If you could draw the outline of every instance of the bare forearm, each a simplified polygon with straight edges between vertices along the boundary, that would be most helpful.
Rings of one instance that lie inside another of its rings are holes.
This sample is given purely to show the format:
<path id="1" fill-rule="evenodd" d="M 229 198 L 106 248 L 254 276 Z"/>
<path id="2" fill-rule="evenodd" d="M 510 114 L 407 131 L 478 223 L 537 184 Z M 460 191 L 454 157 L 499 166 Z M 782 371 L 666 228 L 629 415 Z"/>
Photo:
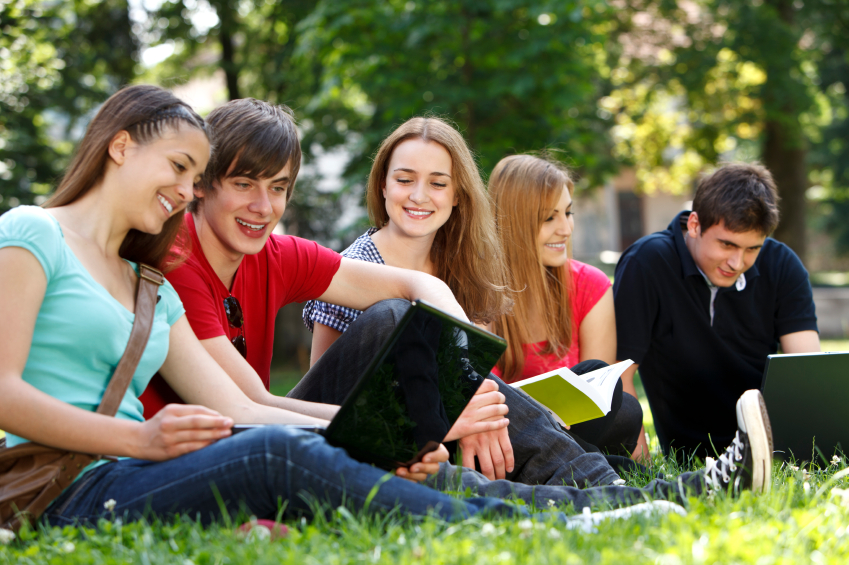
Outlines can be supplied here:
<path id="1" fill-rule="evenodd" d="M 140 423 L 102 415 L 78 408 L 47 395 L 19 378 L 11 377 L 2 379 L 0 399 L 0 428 L 10 433 L 41 444 L 86 453 L 133 457 L 138 456 L 138 428 Z"/>
<path id="2" fill-rule="evenodd" d="M 280 397 L 268 393 L 269 399 L 267 405 L 299 414 L 325 420 L 331 420 L 339 410 L 339 406 L 305 401 L 286 397 Z"/>
<path id="3" fill-rule="evenodd" d="M 327 290 L 319 299 L 325 302 L 359 310 L 364 310 L 382 300 L 400 298 L 408 300 L 423 299 L 463 320 L 468 319 L 447 285 L 437 278 L 420 272 L 343 258 L 340 267 Z"/>
<path id="4" fill-rule="evenodd" d="M 250 403 L 251 404 L 233 404 L 226 409 L 221 411 L 223 415 L 232 417 L 235 423 L 248 424 L 303 424 L 325 426 L 329 425 L 329 419 L 302 414 L 283 408 Z"/>
<path id="5" fill-rule="evenodd" d="M 218 337 L 205 340 L 200 343 L 213 359 L 250 400 L 262 405 L 279 408 L 299 414 L 325 420 L 331 420 L 340 407 L 333 405 L 315 403 L 273 395 L 263 385 L 262 380 L 253 368 L 236 351 L 225 337 Z"/>

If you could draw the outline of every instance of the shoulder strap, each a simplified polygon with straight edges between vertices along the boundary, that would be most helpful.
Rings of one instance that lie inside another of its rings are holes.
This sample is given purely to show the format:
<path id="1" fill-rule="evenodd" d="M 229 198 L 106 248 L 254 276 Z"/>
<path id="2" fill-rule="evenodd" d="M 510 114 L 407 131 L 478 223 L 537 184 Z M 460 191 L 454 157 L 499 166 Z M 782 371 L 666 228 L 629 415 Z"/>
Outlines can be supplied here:
<path id="1" fill-rule="evenodd" d="M 164 276 L 161 272 L 146 265 L 139 263 L 139 269 L 140 275 L 135 304 L 135 317 L 127 347 L 118 364 L 97 411 L 99 413 L 111 416 L 115 415 L 134 375 L 135 371 L 147 344 L 151 331 L 157 300 L 158 287 L 164 283 Z"/>

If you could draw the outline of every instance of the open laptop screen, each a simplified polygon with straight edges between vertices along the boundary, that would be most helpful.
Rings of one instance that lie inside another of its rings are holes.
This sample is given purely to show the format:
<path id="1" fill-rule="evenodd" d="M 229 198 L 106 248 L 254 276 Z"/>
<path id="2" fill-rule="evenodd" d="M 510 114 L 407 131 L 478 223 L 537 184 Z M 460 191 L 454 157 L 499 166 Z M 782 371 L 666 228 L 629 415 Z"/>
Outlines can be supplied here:
<path id="1" fill-rule="evenodd" d="M 463 322 L 421 301 L 416 301 L 403 318 L 351 393 L 326 431 L 325 436 L 330 443 L 345 448 L 355 458 L 389 468 L 407 464 L 425 450 L 441 442 L 507 346 L 502 339 Z"/>
<path id="2" fill-rule="evenodd" d="M 830 462 L 832 456 L 849 448 L 849 420 L 846 416 L 846 408 L 849 403 L 849 352 L 829 353 L 818 353 L 769 355 L 763 377 L 762 390 L 770 416 L 776 456 L 786 460 L 814 460 L 821 464 Z"/>

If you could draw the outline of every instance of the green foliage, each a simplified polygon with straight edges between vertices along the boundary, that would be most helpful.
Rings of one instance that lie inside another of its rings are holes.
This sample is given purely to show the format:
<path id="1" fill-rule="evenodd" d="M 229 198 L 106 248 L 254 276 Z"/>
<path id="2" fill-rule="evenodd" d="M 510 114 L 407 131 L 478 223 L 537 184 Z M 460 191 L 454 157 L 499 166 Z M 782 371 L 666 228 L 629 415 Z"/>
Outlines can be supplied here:
<path id="1" fill-rule="evenodd" d="M 433 113 L 455 121 L 478 156 L 481 168 L 487 173 L 506 154 L 552 147 L 560 148 L 569 162 L 587 172 L 596 174 L 610 167 L 606 121 L 596 113 L 595 101 L 606 86 L 602 73 L 606 45 L 604 34 L 611 9 L 605 2 L 538 2 L 532 6 L 517 0 L 412 1 L 359 0 L 345 2 L 323 1 L 298 27 L 301 34 L 296 53 L 301 62 L 315 61 L 320 73 L 312 99 L 300 112 L 309 120 L 305 141 L 307 146 L 314 142 L 326 147 L 347 144 L 354 155 L 346 176 L 353 183 L 363 183 L 371 164 L 368 158 L 386 135 L 407 118 Z"/>
<path id="2" fill-rule="evenodd" d="M 842 41 L 847 29 L 840 30 L 833 15 L 848 9 L 846 0 L 833 0 L 791 3 L 780 0 L 749 2 L 709 0 L 695 3 L 655 1 L 635 2 L 622 16 L 628 20 L 625 36 L 630 44 L 614 73 L 613 83 L 620 87 L 602 104 L 617 113 L 617 147 L 619 155 L 632 159 L 647 190 L 685 191 L 696 172 L 724 158 L 763 159 L 765 127 L 768 122 L 780 127 L 788 148 L 801 147 L 819 139 L 821 130 L 832 122 L 832 100 L 826 92 L 829 85 L 823 80 L 822 59 Z"/>
<path id="3" fill-rule="evenodd" d="M 0 212 L 16 205 L 37 202 L 53 188 L 91 112 L 111 94 L 134 76 L 137 43 L 131 29 L 126 0 L 51 2 L 32 0 L 9 0 L 0 3 L 0 181 Z"/>

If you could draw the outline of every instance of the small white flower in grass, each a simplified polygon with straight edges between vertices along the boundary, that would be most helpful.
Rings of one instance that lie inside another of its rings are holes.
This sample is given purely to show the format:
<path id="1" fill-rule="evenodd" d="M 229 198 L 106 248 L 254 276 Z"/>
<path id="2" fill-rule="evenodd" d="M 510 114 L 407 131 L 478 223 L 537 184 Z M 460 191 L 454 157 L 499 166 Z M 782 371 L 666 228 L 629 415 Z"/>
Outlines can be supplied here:
<path id="1" fill-rule="evenodd" d="M 552 539 L 560 539 L 561 537 L 561 533 L 557 530 L 553 528 L 550 528 L 548 532 L 548 537 Z"/>
<path id="2" fill-rule="evenodd" d="M 807 483 L 810 479 L 810 474 L 807 469 L 802 469 L 802 473 L 803 481 Z"/>
<path id="3" fill-rule="evenodd" d="M 840 503 L 845 507 L 849 507 L 849 489 L 833 488 L 830 492 L 831 497 L 838 498 Z"/>
<path id="4" fill-rule="evenodd" d="M 620 478 L 612 482 L 613 485 L 622 486 L 626 484 L 626 482 L 625 480 Z"/>
<path id="5" fill-rule="evenodd" d="M 14 532 L 6 529 L 0 528 L 0 544 L 5 545 L 9 544 L 14 540 L 16 536 Z"/>
<path id="6" fill-rule="evenodd" d="M 519 521 L 517 525 L 521 530 L 525 531 L 529 531 L 533 529 L 533 523 L 531 520 L 527 519 L 522 519 L 524 520 Z"/>
<path id="7" fill-rule="evenodd" d="M 840 458 L 836 455 L 835 455 L 832 457 L 831 464 L 837 466 L 840 462 Z"/>
<path id="8" fill-rule="evenodd" d="M 550 498 L 547 502 L 547 504 L 549 508 L 553 508 L 556 504 L 555 500 L 551 499 Z"/>
<path id="9" fill-rule="evenodd" d="M 73 542 L 69 541 L 65 541 L 60 547 L 61 550 L 66 553 L 71 553 L 75 551 L 75 545 Z"/>
<path id="10" fill-rule="evenodd" d="M 110 512 L 114 511 L 114 509 L 117 503 L 114 499 L 109 499 L 103 505 L 106 510 Z"/>
<path id="11" fill-rule="evenodd" d="M 491 536 L 496 534 L 496 527 L 491 523 L 485 523 L 481 529 L 481 535 L 487 537 Z"/>
<path id="12" fill-rule="evenodd" d="M 799 470 L 799 467 L 795 465 L 789 464 L 788 463 L 788 467 L 794 472 Z"/>

